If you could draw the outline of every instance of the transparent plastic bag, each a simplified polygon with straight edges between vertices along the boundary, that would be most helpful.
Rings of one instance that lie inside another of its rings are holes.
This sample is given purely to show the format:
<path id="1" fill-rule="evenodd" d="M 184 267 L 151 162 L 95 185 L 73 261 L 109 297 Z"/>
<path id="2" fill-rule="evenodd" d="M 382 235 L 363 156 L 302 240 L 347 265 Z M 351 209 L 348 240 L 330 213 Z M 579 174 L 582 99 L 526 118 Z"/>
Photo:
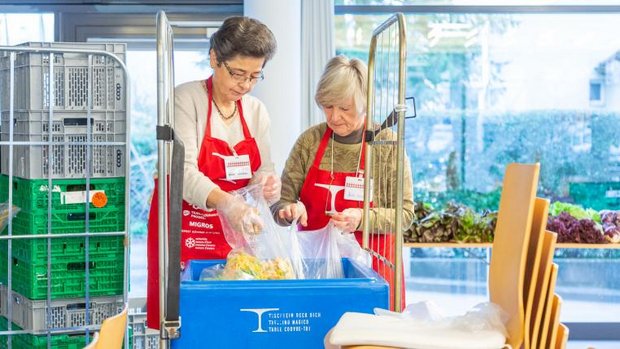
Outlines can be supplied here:
<path id="1" fill-rule="evenodd" d="M 260 185 L 252 185 L 231 193 L 234 197 L 241 197 L 249 205 L 255 208 L 263 223 L 262 229 L 258 232 L 248 233 L 234 230 L 226 220 L 222 220 L 222 224 L 224 235 L 232 249 L 227 258 L 227 262 L 221 278 L 229 280 L 236 277 L 235 270 L 243 270 L 244 274 L 250 275 L 254 279 L 292 279 L 305 278 L 303 261 L 299 253 L 298 243 L 295 235 L 291 228 L 279 226 L 273 219 L 268 205 L 262 196 L 262 190 Z M 247 279 L 244 275 L 241 279 Z"/>
<path id="2" fill-rule="evenodd" d="M 342 232 L 337 238 L 337 245 L 339 251 L 342 258 L 347 258 L 356 262 L 361 265 L 371 268 L 372 266 L 372 258 L 369 252 L 363 249 L 360 245 L 356 239 L 354 234 L 350 232 Z"/>
<path id="3" fill-rule="evenodd" d="M 334 227 L 331 222 L 325 227 L 318 230 L 296 232 L 298 242 L 300 253 L 305 262 L 305 267 L 304 272 L 307 278 L 316 279 L 322 279 L 343 278 L 344 276 L 340 251 L 338 247 L 338 241 L 341 236 L 341 231 Z"/>
<path id="4" fill-rule="evenodd" d="M 253 272 L 244 272 L 251 275 L 256 279 L 279 279 L 283 278 L 306 279 L 321 279 L 344 278 L 342 258 L 349 258 L 370 267 L 370 256 L 359 245 L 352 234 L 344 234 L 330 223 L 324 228 L 312 231 L 296 231 L 296 221 L 289 227 L 282 227 L 274 221 L 270 208 L 262 196 L 262 191 L 259 185 L 252 185 L 230 194 L 243 198 L 246 203 L 255 208 L 263 223 L 262 231 L 255 233 L 236 232 L 226 220 L 222 220 L 223 231 L 226 239 L 232 248 L 226 264 L 243 262 L 237 269 L 252 265 L 261 264 L 263 269 L 255 267 Z M 226 273 L 221 278 L 235 277 L 235 272 Z"/>
<path id="5" fill-rule="evenodd" d="M 8 224 L 9 219 L 9 206 L 8 202 L 4 202 L 6 203 L 0 203 L 0 232 L 4 231 L 4 230 Z M 11 215 L 10 219 L 14 218 L 16 214 L 20 211 L 20 208 L 14 205 L 12 206 Z"/>
<path id="6" fill-rule="evenodd" d="M 404 348 L 430 348 L 443 349 L 466 348 L 512 348 L 506 342 L 507 332 L 504 324 L 508 319 L 499 306 L 491 303 L 481 303 L 462 316 L 445 317 L 432 302 L 422 302 L 408 305 L 403 313 L 392 312 L 384 309 L 375 309 L 375 315 L 371 314 L 355 312 L 346 312 L 334 327 L 329 338 L 329 344 L 338 346 L 355 345 L 371 345 Z"/>
<path id="7" fill-rule="evenodd" d="M 440 308 L 433 301 L 425 301 L 407 305 L 402 313 L 394 312 L 378 308 L 373 309 L 375 314 L 381 316 L 389 316 L 414 322 L 416 326 L 431 329 L 441 329 L 458 330 L 470 332 L 491 331 L 497 331 L 507 337 L 508 335 L 505 325 L 509 319 L 508 315 L 499 305 L 489 302 L 479 303 L 463 315 L 455 316 L 444 316 Z"/>

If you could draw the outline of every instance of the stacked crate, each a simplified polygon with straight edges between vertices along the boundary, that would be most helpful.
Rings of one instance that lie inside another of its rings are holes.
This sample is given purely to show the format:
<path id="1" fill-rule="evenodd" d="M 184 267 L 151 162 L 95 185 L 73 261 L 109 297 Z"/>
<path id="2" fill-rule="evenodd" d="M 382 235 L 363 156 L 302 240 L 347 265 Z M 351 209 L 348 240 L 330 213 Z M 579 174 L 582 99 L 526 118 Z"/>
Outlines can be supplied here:
<path id="1" fill-rule="evenodd" d="M 124 232 L 126 205 L 125 193 L 127 112 L 125 97 L 126 82 L 123 68 L 109 56 L 62 51 L 54 54 L 22 51 L 15 54 L 13 89 L 13 112 L 10 111 L 10 61 L 8 52 L 0 52 L 0 141 L 13 143 L 0 146 L 0 202 L 7 202 L 11 190 L 13 206 L 19 210 L 12 221 L 11 235 Z M 99 325 L 104 319 L 119 312 L 123 308 L 125 271 L 125 236 L 86 236 L 0 240 L 0 331 L 8 328 L 7 318 L 12 320 L 12 330 L 23 329 L 30 333 L 11 336 L 12 348 L 47 348 L 47 334 L 51 329 L 53 347 L 82 348 L 86 342 L 84 325 Z M 112 53 L 124 60 L 125 44 L 47 43 L 26 43 L 25 47 L 47 47 L 61 50 L 74 49 L 94 49 Z M 8 336 L 0 336 L 0 349 L 8 346 Z M 54 103 L 50 114 L 50 94 Z M 3 236 L 9 234 L 8 227 L 2 231 Z M 54 73 L 50 74 L 50 58 Z"/>
<path id="2" fill-rule="evenodd" d="M 146 320 L 145 299 L 132 299 L 128 312 L 128 323 L 130 339 L 129 340 L 130 343 L 129 348 L 138 349 L 159 349 L 159 331 L 147 327 Z M 132 304 L 133 300 L 136 304 Z"/>

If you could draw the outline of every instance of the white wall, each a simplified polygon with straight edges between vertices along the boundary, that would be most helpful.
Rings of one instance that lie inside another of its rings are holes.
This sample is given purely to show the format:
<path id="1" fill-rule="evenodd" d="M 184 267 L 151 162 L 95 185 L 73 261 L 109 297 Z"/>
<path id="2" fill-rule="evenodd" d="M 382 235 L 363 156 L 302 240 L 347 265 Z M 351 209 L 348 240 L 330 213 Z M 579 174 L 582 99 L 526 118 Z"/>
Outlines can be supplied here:
<path id="1" fill-rule="evenodd" d="M 276 169 L 280 173 L 288 156 L 290 150 L 301 131 L 301 0 L 244 0 L 244 15 L 258 19 L 267 25 L 273 32 L 276 38 L 278 46 L 276 55 L 267 65 L 264 71 L 265 79 L 256 86 L 252 93 L 264 102 L 270 114 L 271 119 L 272 151 Z"/>

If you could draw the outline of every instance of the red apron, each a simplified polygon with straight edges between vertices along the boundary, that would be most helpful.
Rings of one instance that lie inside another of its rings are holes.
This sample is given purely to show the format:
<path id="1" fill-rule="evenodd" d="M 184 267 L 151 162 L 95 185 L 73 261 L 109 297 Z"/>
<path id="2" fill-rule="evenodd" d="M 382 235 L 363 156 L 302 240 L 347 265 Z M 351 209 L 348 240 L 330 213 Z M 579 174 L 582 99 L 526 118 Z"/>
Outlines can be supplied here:
<path id="1" fill-rule="evenodd" d="M 253 173 L 261 166 L 260 154 L 255 139 L 251 136 L 243 115 L 241 100 L 236 101 L 243 130 L 244 139 L 233 147 L 234 153 L 225 141 L 212 137 L 210 123 L 212 112 L 212 82 L 210 77 L 205 83 L 207 88 L 208 104 L 207 120 L 205 133 L 197 160 L 199 170 L 222 189 L 227 192 L 243 188 L 248 185 L 250 179 L 227 181 L 224 160 L 219 156 L 215 156 L 214 153 L 222 156 L 243 155 L 248 155 L 250 160 L 250 167 Z M 193 259 L 225 259 L 231 249 L 224 236 L 219 217 L 216 210 L 204 210 L 188 203 L 184 199 L 182 209 L 183 215 L 181 237 L 181 268 L 183 269 L 187 261 Z M 157 180 L 155 186 L 152 198 L 148 224 L 147 252 L 148 270 L 147 293 L 147 326 L 158 330 L 160 325 L 159 304 L 158 219 Z"/>
<path id="2" fill-rule="evenodd" d="M 328 224 L 330 217 L 326 215 L 326 211 L 336 211 L 340 212 L 347 208 L 362 208 L 364 202 L 344 199 L 344 192 L 346 177 L 361 175 L 354 172 L 333 172 L 320 169 L 320 164 L 333 131 L 328 127 L 320 143 L 312 165 L 301 189 L 299 199 L 305 206 L 308 214 L 307 227 L 298 226 L 299 230 L 315 230 L 323 228 Z M 391 234 L 376 234 L 370 241 L 370 248 L 394 264 L 393 239 Z M 394 290 L 393 283 L 393 270 L 380 262 L 377 258 L 373 257 L 372 268 L 390 284 L 390 303 L 391 303 Z M 362 142 L 362 151 L 359 167 L 362 174 L 364 169 L 364 142 Z M 362 231 L 355 231 L 355 236 L 358 242 L 362 245 Z M 405 304 L 405 290 L 403 281 L 402 294 L 402 308 Z M 393 304 L 390 305 L 390 309 L 394 309 Z"/>

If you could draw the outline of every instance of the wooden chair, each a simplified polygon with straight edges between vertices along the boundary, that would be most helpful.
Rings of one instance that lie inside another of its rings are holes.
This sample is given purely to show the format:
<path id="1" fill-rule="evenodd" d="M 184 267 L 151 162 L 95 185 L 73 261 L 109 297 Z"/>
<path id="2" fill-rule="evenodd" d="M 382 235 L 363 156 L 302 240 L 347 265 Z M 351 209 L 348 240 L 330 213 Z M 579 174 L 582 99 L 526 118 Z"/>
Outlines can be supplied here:
<path id="1" fill-rule="evenodd" d="M 83 349 L 113 349 L 122 348 L 124 337 L 127 327 L 127 315 L 128 307 L 126 304 L 124 308 L 119 314 L 110 317 L 104 320 L 101 326 L 99 333 L 95 333 L 92 341 Z"/>
<path id="2" fill-rule="evenodd" d="M 557 239 L 557 234 L 547 231 L 544 236 L 542 247 L 540 263 L 538 270 L 538 280 L 535 285 L 531 322 L 528 324 L 531 335 L 531 340 L 529 348 L 535 349 L 539 347 L 539 342 L 547 296 L 548 296 L 551 282 L 552 261 Z M 553 283 L 553 290 L 555 287 L 555 280 Z"/>
<path id="3" fill-rule="evenodd" d="M 490 301 L 498 305 L 508 313 L 510 319 L 506 327 L 509 335 L 505 342 L 515 348 L 520 348 L 523 343 L 525 334 L 525 291 L 526 267 L 530 245 L 530 235 L 533 230 L 541 231 L 546 225 L 545 204 L 539 207 L 537 215 L 538 222 L 533 224 L 539 172 L 539 164 L 509 164 L 506 169 L 500 202 L 489 271 L 489 287 Z M 351 349 L 390 348 L 383 346 L 354 346 L 342 346 Z M 536 273 L 533 264 L 530 276 Z"/>
<path id="4" fill-rule="evenodd" d="M 549 334 L 545 342 L 545 348 L 551 348 L 556 344 L 560 325 L 560 311 L 562 303 L 561 297 L 554 293 L 553 299 L 550 318 L 550 325 Z M 541 340 L 541 344 L 543 343 Z"/>
<path id="5" fill-rule="evenodd" d="M 526 265 L 534 212 L 536 193 L 538 183 L 539 165 L 508 164 L 506 171 L 501 196 L 489 270 L 489 287 L 490 301 L 498 305 L 509 314 L 510 319 L 506 326 L 509 336 L 506 343 L 517 349 L 523 344 L 525 329 L 525 311 L 524 298 Z"/>
<path id="6" fill-rule="evenodd" d="M 555 298 L 558 297 L 555 293 L 555 287 L 557 279 L 558 269 L 558 265 L 552 263 L 548 289 L 544 302 L 542 304 L 542 309 L 541 313 L 542 315 L 540 329 L 537 343 L 539 347 L 549 348 L 545 345 L 550 337 L 550 333 L 554 330 L 554 326 L 557 327 L 558 323 L 553 324 L 552 320 L 554 309 L 554 305 L 557 305 Z M 559 309 L 557 309 L 558 313 Z"/>
<path id="7" fill-rule="evenodd" d="M 541 256 L 543 249 L 543 241 L 546 230 L 546 224 L 548 215 L 549 201 L 541 198 L 536 198 L 534 210 L 534 217 L 532 223 L 532 230 L 530 237 L 527 256 L 525 278 L 524 302 L 525 304 L 524 347 L 528 349 L 531 347 L 532 335 L 529 324 L 533 322 L 534 297 L 537 283 L 539 282 L 538 271 L 540 267 Z"/>
<path id="8" fill-rule="evenodd" d="M 566 349 L 567 344 L 569 336 L 569 330 L 564 324 L 560 323 L 558 327 L 558 333 L 557 331 L 556 341 L 553 347 L 555 349 Z"/>

